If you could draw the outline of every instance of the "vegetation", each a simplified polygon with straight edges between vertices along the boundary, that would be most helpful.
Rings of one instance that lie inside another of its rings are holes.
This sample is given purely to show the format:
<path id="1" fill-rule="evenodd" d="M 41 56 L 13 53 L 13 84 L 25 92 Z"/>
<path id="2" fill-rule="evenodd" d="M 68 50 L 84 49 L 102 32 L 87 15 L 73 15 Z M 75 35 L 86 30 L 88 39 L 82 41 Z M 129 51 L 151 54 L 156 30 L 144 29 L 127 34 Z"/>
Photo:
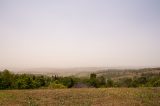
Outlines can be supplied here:
<path id="1" fill-rule="evenodd" d="M 59 89 L 65 88 L 67 87 L 62 84 L 57 83 L 53 82 L 54 83 L 50 83 L 49 88 L 53 88 L 56 89 L 54 88 Z"/>
<path id="2" fill-rule="evenodd" d="M 17 105 L 20 106 L 44 106 L 48 105 L 61 106 L 102 106 L 106 105 L 123 106 L 129 106 L 127 105 L 136 106 L 159 106 L 160 104 L 159 100 L 160 100 L 160 72 L 153 73 L 153 71 L 143 70 L 143 73 L 139 74 L 138 72 L 137 76 L 129 77 L 119 77 L 117 73 L 115 78 L 112 72 L 113 77 L 110 77 L 105 74 L 91 73 L 89 77 L 78 77 L 72 76 L 64 77 L 55 75 L 53 76 L 38 75 L 30 74 L 15 74 L 7 70 L 3 70 L 5 71 L 0 71 L 0 106 L 7 106 L 9 105 L 13 106 Z M 9 90 L 11 89 L 23 89 L 21 90 Z M 36 89 L 40 87 L 42 89 Z M 73 88 L 71 89 L 65 89 L 67 88 Z M 82 88 L 84 89 L 77 89 Z M 137 71 L 133 72 L 134 73 Z"/>
<path id="3" fill-rule="evenodd" d="M 48 89 L 24 90 L 0 90 L 0 106 L 160 106 L 160 101 L 159 103 L 160 97 L 160 89 L 156 87 L 157 88 L 107 88 L 109 89 L 101 88 L 96 89 L 94 88 L 72 89 L 56 89 L 52 90 Z"/>
<path id="4" fill-rule="evenodd" d="M 62 77 L 56 76 L 56 75 L 51 77 L 42 75 L 23 74 L 14 74 L 7 70 L 3 70 L 5 71 L 0 72 L 0 89 L 32 89 L 44 87 L 49 88 L 70 88 L 74 87 L 74 85 L 78 83 L 82 83 L 88 86 L 89 87 L 101 88 L 108 87 L 160 87 L 160 72 L 158 73 L 143 73 L 140 75 L 133 77 L 134 78 L 128 77 L 124 77 L 117 79 L 116 80 L 109 77 L 107 77 L 104 75 L 97 76 L 97 74 L 93 73 L 90 74 L 90 77 L 80 78 L 72 76 L 66 77 Z M 150 69 L 146 69 L 145 72 L 146 70 L 148 71 Z"/>

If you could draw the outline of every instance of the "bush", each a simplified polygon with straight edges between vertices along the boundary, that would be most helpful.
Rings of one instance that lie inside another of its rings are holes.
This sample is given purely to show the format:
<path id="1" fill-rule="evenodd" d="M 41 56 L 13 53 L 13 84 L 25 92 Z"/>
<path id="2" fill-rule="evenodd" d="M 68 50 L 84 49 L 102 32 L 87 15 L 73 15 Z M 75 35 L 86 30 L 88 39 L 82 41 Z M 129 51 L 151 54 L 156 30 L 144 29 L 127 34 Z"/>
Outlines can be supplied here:
<path id="1" fill-rule="evenodd" d="M 154 82 L 153 87 L 160 87 L 160 80 L 158 80 Z"/>
<path id="2" fill-rule="evenodd" d="M 61 89 L 68 88 L 62 84 L 58 83 L 58 84 L 54 82 L 52 83 L 50 83 L 49 88 L 56 89 Z"/>

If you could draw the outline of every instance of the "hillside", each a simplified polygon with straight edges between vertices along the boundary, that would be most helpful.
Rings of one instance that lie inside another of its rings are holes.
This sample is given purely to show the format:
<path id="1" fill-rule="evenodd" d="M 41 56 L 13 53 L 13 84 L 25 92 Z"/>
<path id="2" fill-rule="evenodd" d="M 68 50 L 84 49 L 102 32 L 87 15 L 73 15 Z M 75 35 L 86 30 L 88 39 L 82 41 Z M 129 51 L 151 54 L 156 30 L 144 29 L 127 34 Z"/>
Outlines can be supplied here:
<path id="1" fill-rule="evenodd" d="M 125 78 L 129 78 L 138 77 L 145 74 L 154 74 L 158 75 L 159 74 L 160 76 L 160 68 L 144 68 L 142 69 L 111 69 L 98 71 L 95 73 L 99 76 L 103 76 L 109 78 L 116 79 Z"/>

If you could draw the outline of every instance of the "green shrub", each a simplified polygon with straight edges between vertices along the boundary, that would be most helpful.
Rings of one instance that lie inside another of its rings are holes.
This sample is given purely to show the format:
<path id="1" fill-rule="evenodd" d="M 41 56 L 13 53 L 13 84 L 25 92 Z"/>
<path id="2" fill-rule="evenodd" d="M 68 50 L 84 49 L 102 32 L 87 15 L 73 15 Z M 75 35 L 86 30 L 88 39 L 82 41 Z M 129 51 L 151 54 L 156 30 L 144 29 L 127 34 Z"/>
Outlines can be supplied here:
<path id="1" fill-rule="evenodd" d="M 49 88 L 58 89 L 59 89 L 68 88 L 62 84 L 58 83 L 60 84 L 58 84 L 54 82 L 52 83 L 50 83 Z"/>
<path id="2" fill-rule="evenodd" d="M 160 80 L 158 80 L 154 82 L 153 87 L 160 87 Z"/>

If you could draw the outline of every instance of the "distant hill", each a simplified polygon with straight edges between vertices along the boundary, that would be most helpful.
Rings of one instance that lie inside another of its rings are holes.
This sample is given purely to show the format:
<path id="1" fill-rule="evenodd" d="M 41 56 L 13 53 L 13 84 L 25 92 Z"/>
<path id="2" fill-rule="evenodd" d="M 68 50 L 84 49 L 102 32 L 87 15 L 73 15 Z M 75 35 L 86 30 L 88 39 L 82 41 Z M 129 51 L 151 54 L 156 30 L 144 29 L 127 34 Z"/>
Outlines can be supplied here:
<path id="1" fill-rule="evenodd" d="M 144 74 L 160 74 L 160 68 L 144 68 L 142 69 L 115 69 L 101 70 L 96 72 L 97 76 L 103 76 L 109 78 L 116 79 L 125 78 L 123 77 L 127 78 L 125 77 L 129 78 L 138 77 Z"/>
<path id="2" fill-rule="evenodd" d="M 37 68 L 21 69 L 12 69 L 10 70 L 9 68 L 9 70 L 15 72 L 13 73 L 24 74 L 22 73 L 31 74 L 41 74 L 50 76 L 53 75 L 68 76 L 72 76 L 70 75 L 77 76 L 87 76 L 91 73 L 101 70 L 104 70 L 108 68 L 104 67 L 81 67 L 83 68 L 79 67 L 81 68 Z"/>
<path id="3" fill-rule="evenodd" d="M 12 69 L 14 70 L 8 69 L 11 71 L 15 73 L 22 74 L 24 73 L 29 74 L 45 75 L 49 76 L 56 75 L 63 76 L 67 76 L 84 77 L 89 77 L 90 74 L 93 73 L 97 74 L 97 76 L 103 76 L 108 78 L 117 79 L 127 77 L 131 78 L 141 76 L 143 74 L 152 73 L 152 74 L 156 73 L 154 74 L 160 73 L 160 68 L 149 68 L 133 69 L 123 69 L 119 68 L 121 69 L 116 68 L 114 69 L 115 68 L 98 67 L 82 67 L 78 68 L 38 68 L 22 69 Z"/>

